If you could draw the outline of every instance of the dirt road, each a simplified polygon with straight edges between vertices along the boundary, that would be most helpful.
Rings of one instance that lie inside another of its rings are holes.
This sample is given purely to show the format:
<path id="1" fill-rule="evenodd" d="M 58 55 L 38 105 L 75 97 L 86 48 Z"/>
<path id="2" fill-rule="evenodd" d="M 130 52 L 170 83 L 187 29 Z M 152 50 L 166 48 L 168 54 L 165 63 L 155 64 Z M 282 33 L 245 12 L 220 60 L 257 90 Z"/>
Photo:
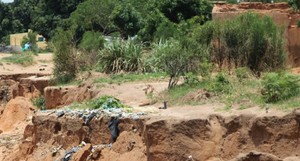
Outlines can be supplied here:
<path id="1" fill-rule="evenodd" d="M 2 61 L 0 64 L 0 75 L 5 74 L 11 74 L 18 73 L 16 74 L 27 73 L 36 73 L 51 74 L 53 70 L 53 68 L 52 53 L 45 53 L 41 54 L 37 55 L 39 56 L 34 56 L 34 64 L 30 66 L 26 67 L 22 66 L 18 64 L 14 64 L 5 62 Z M 8 57 L 12 55 L 13 54 L 8 54 L 0 53 L 0 60 L 5 57 Z M 44 69 L 46 70 L 43 70 Z"/>

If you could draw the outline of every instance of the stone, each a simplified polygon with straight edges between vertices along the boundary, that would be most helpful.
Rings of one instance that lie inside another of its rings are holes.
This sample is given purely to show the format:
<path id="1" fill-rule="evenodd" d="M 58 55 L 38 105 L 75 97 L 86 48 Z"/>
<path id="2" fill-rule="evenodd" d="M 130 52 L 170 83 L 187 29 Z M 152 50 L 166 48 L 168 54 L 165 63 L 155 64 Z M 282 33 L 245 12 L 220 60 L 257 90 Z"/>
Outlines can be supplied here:
<path id="1" fill-rule="evenodd" d="M 100 148 L 96 148 L 92 154 L 91 158 L 92 156 L 92 160 L 93 158 L 95 160 L 100 158 L 101 153 L 102 149 Z"/>
<path id="2" fill-rule="evenodd" d="M 90 144 L 86 144 L 86 145 L 73 155 L 72 159 L 70 160 L 73 161 L 86 161 L 86 160 L 91 153 L 92 145 Z"/>

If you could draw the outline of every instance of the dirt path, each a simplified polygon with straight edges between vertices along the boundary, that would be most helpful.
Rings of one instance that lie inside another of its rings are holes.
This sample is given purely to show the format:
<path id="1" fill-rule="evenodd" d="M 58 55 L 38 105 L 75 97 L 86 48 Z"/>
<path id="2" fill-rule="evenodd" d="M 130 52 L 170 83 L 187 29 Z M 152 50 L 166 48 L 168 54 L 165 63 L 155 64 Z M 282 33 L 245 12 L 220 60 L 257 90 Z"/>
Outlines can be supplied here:
<path id="1" fill-rule="evenodd" d="M 5 74 L 11 74 L 30 73 L 36 73 L 51 74 L 54 66 L 52 60 L 52 53 L 45 53 L 41 54 L 37 55 L 39 56 L 34 56 L 34 65 L 33 65 L 26 67 L 22 66 L 18 64 L 14 64 L 5 62 L 1 62 L 0 69 L 0 75 Z M 8 57 L 12 55 L 13 54 L 8 54 L 0 53 L 0 60 L 5 57 Z M 40 69 L 46 69 L 41 71 Z"/>

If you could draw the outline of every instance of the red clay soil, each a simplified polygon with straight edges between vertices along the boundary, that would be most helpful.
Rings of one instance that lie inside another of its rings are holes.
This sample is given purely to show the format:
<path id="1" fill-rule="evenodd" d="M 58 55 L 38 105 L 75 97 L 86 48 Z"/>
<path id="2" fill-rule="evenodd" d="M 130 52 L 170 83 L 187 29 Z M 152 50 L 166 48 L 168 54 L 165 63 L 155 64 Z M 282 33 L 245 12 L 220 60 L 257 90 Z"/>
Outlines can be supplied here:
<path id="1" fill-rule="evenodd" d="M 50 109 L 59 108 L 59 107 L 69 105 L 75 102 L 80 102 L 94 98 L 99 92 L 100 91 L 96 89 L 96 87 L 89 84 L 80 84 L 82 85 L 76 86 L 58 87 L 54 86 L 50 86 L 46 88 L 45 89 L 45 99 L 46 109 Z"/>
<path id="2" fill-rule="evenodd" d="M 146 150 L 146 148 L 142 140 L 142 138 L 138 133 L 123 131 L 120 135 L 117 140 L 113 145 L 111 150 L 107 149 L 103 149 L 101 152 L 101 157 L 97 160 L 100 161 L 147 161 Z"/>
<path id="3" fill-rule="evenodd" d="M 120 128 L 121 134 L 111 148 L 101 148 L 94 152 L 87 147 L 74 155 L 74 158 L 95 158 L 91 160 L 118 161 L 134 160 L 141 161 L 160 161 L 164 160 L 177 161 L 185 161 L 189 160 L 200 161 L 219 161 L 223 160 L 242 161 L 277 161 L 300 160 L 299 156 L 300 152 L 299 142 L 300 136 L 300 110 L 282 117 L 276 116 L 269 116 L 259 117 L 252 115 L 226 116 L 219 115 L 201 116 L 194 118 L 167 117 L 161 116 L 158 117 L 150 116 L 146 118 L 136 120 L 128 119 L 121 119 Z M 26 127 L 24 134 L 23 142 L 17 151 L 9 156 L 16 160 L 28 158 L 31 160 L 54 160 L 62 157 L 65 150 L 60 150 L 58 154 L 54 156 L 51 155 L 51 149 L 55 147 L 62 147 L 62 149 L 68 150 L 73 146 L 78 146 L 82 140 L 93 145 L 105 144 L 109 143 L 110 135 L 107 125 L 109 118 L 101 117 L 92 120 L 90 126 L 84 126 L 81 120 L 71 117 L 58 119 L 54 116 L 43 116 L 33 116 L 33 124 Z"/>
<path id="4" fill-rule="evenodd" d="M 10 100 L 6 106 L 4 110 L 2 115 L 0 117 L 0 122 L 1 122 L 0 126 L 0 130 L 4 132 L 11 130 L 14 128 L 15 128 L 14 125 L 24 121 L 29 117 L 27 116 L 32 116 L 33 112 L 35 108 L 29 100 L 23 97 L 17 97 L 17 98 Z"/>
<path id="5" fill-rule="evenodd" d="M 214 12 L 240 12 L 251 11 L 264 12 L 275 11 L 287 13 L 291 12 L 291 9 L 288 3 L 270 3 L 252 2 L 241 2 L 243 3 L 236 4 L 218 3 L 215 4 L 213 13 Z"/>

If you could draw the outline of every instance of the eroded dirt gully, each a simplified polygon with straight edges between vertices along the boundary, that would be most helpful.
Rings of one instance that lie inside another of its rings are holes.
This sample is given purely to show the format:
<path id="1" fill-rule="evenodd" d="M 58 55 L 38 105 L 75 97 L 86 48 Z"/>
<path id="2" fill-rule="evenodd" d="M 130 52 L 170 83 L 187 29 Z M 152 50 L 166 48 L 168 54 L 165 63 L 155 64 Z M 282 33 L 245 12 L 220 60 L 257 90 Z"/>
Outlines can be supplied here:
<path id="1" fill-rule="evenodd" d="M 93 119 L 89 125 L 84 125 L 83 120 L 68 116 L 59 118 L 54 115 L 37 115 L 32 117 L 32 123 L 26 126 L 23 137 L 18 149 L 3 159 L 20 160 L 55 160 L 63 157 L 64 151 L 78 145 L 84 140 L 87 144 L 83 149 L 85 151 L 79 151 L 73 155 L 72 160 L 86 160 L 88 157 L 91 160 L 137 160 L 160 161 L 164 160 L 177 161 L 193 160 L 200 161 L 234 160 L 245 161 L 263 161 L 300 160 L 297 156 L 300 154 L 299 142 L 300 134 L 300 110 L 296 111 L 283 117 L 272 116 L 258 117 L 249 115 L 245 115 L 225 117 L 220 115 L 211 115 L 206 118 L 200 118 L 187 119 L 164 117 L 146 116 L 138 119 L 120 118 L 120 135 L 111 148 L 100 147 L 92 150 L 92 145 L 105 145 L 110 143 L 110 132 L 107 126 L 110 118 L 103 116 Z M 54 155 L 52 150 L 61 146 L 61 149 Z"/>
<path id="2" fill-rule="evenodd" d="M 97 114 L 87 123 L 85 119 L 77 115 L 78 111 L 67 112 L 62 116 L 55 110 L 39 111 L 32 104 L 30 100 L 41 95 L 49 96 L 52 101 L 51 105 L 56 106 L 66 105 L 72 101 L 81 101 L 97 95 L 97 91 L 92 86 L 85 84 L 75 87 L 49 87 L 48 75 L 30 74 L 27 75 L 7 75 L 1 76 L 0 100 L 2 100 L 0 118 L 0 160 L 9 161 L 25 160 L 30 161 L 45 161 L 62 160 L 69 151 L 77 147 L 70 160 L 77 161 L 89 160 L 116 161 L 204 161 L 299 161 L 300 147 L 299 143 L 300 133 L 300 110 L 296 110 L 289 114 L 284 115 L 230 114 L 225 114 L 221 112 L 215 112 L 204 114 L 196 110 L 186 108 L 180 110 L 194 110 L 183 115 L 178 114 L 178 109 L 174 108 L 146 115 L 134 115 L 125 114 L 120 116 L 118 125 L 120 133 L 115 143 L 111 144 L 111 132 L 108 126 L 112 116 L 102 111 L 93 111 Z"/>

